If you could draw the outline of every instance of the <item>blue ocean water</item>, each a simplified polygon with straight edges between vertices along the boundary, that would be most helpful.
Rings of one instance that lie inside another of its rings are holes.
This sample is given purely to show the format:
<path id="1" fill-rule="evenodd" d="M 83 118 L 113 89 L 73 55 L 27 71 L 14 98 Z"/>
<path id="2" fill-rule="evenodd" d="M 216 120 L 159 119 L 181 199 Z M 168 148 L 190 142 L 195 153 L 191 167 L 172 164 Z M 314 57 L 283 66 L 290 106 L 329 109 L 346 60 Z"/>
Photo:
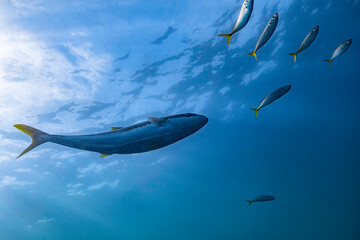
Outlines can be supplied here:
<path id="1" fill-rule="evenodd" d="M 0 1 L 0 239 L 229 239 L 328 239 L 360 239 L 360 149 L 359 70 L 360 4 L 359 0 L 302 0 L 255 0 L 253 13 L 246 27 L 234 35 L 229 46 L 217 34 L 231 31 L 242 4 L 241 0 L 211 1 L 102 1 L 66 0 L 62 1 L 16 0 Z M 100 158 L 98 154 L 69 148 L 49 143 L 42 145 L 20 158 L 15 158 L 30 144 L 31 138 L 11 126 L 17 123 L 26 124 L 54 134 L 88 134 L 107 131 L 112 127 L 127 126 L 144 120 L 149 116 L 164 116 L 188 112 L 205 114 L 210 122 L 197 133 L 173 145 L 147 153 Z M 265 25 L 276 12 L 280 14 L 278 26 L 269 42 L 257 52 L 258 62 L 246 53 L 252 52 Z M 288 84 L 293 85 L 289 93 L 260 111 L 258 119 L 249 108 L 254 107 L 271 91 Z M 320 26 L 319 34 L 313 44 L 298 56 L 296 65 L 288 54 L 295 51 L 308 32 L 316 25 Z M 348 51 L 329 66 L 323 59 L 330 58 L 336 47 L 349 38 L 354 40 Z M 245 200 L 261 194 L 274 195 L 276 199 L 270 202 L 248 204 Z"/>

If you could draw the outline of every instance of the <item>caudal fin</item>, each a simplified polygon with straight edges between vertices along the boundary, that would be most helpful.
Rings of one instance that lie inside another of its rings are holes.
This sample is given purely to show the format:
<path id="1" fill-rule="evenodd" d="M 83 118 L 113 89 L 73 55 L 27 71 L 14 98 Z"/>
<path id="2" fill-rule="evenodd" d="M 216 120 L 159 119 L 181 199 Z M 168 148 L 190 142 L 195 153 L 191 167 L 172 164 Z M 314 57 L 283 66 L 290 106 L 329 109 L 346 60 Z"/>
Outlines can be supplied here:
<path id="1" fill-rule="evenodd" d="M 19 124 L 15 124 L 14 127 L 27 134 L 32 138 L 32 142 L 29 147 L 24 150 L 17 158 L 19 158 L 20 157 L 34 148 L 48 141 L 50 135 L 37 129 L 31 127 L 26 125 Z"/>
<path id="2" fill-rule="evenodd" d="M 259 109 L 260 108 L 249 108 L 254 111 L 255 111 L 255 116 L 258 117 Z"/>
<path id="3" fill-rule="evenodd" d="M 250 206 L 252 202 L 251 200 L 247 200 L 245 198 L 245 201 L 247 201 Z"/>
<path id="4" fill-rule="evenodd" d="M 294 63 L 296 63 L 297 53 L 287 53 L 290 55 L 294 57 Z"/>
<path id="5" fill-rule="evenodd" d="M 227 39 L 227 45 L 229 45 L 232 35 L 230 34 L 219 34 L 218 36 L 226 37 Z"/>
<path id="6" fill-rule="evenodd" d="M 322 60 L 328 62 L 330 67 L 331 67 L 332 63 L 332 59 L 324 59 L 326 60 Z"/>
<path id="7" fill-rule="evenodd" d="M 255 51 L 252 52 L 247 54 L 250 55 L 251 55 L 255 57 L 255 58 L 257 62 L 257 56 Z"/>

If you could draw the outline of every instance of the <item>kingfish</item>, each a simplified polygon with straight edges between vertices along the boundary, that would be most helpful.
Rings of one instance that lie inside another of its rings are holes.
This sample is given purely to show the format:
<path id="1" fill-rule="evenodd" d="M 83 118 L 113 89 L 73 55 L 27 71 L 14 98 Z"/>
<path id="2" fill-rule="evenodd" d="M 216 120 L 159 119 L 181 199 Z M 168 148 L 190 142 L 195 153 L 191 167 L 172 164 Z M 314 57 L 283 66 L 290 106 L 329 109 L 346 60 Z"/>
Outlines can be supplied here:
<path id="1" fill-rule="evenodd" d="M 294 57 L 294 62 L 296 62 L 296 60 L 297 54 L 303 51 L 309 47 L 312 44 L 316 37 L 319 31 L 319 25 L 317 25 L 308 33 L 300 45 L 298 49 L 295 53 L 290 53 L 288 54 Z"/>
<path id="2" fill-rule="evenodd" d="M 255 111 L 255 114 L 257 118 L 260 109 L 270 104 L 281 97 L 285 94 L 291 89 L 291 85 L 286 85 L 274 91 L 268 95 L 263 99 L 258 107 L 259 108 L 249 108 L 254 111 Z"/>
<path id="3" fill-rule="evenodd" d="M 254 0 L 244 0 L 237 20 L 233 29 L 230 34 L 219 34 L 218 36 L 226 37 L 227 39 L 227 45 L 229 45 L 232 35 L 242 29 L 248 22 L 252 13 Z"/>
<path id="4" fill-rule="evenodd" d="M 97 134 L 85 135 L 51 135 L 26 125 L 18 124 L 13 126 L 29 135 L 32 139 L 31 145 L 22 152 L 18 157 L 20 157 L 34 148 L 46 142 L 50 142 L 73 148 L 100 153 L 102 158 L 114 154 L 130 154 L 150 151 L 161 148 L 176 142 L 194 133 L 200 129 L 208 122 L 208 118 L 204 116 L 191 113 L 187 113 L 159 118 L 149 116 L 148 120 L 137 124 L 122 128 L 120 127 L 114 127 L 111 131 Z"/>
<path id="5" fill-rule="evenodd" d="M 249 204 L 250 206 L 252 202 L 259 202 L 270 201 L 275 200 L 275 197 L 270 195 L 260 195 L 251 200 L 244 200 L 247 201 Z"/>
<path id="6" fill-rule="evenodd" d="M 249 55 L 253 55 L 257 61 L 257 59 L 256 52 L 263 46 L 264 46 L 273 34 L 277 26 L 278 22 L 278 13 L 276 13 L 270 20 L 263 31 L 255 47 L 254 51 L 248 54 Z"/>
<path id="7" fill-rule="evenodd" d="M 330 59 L 326 59 L 323 61 L 329 62 L 330 67 L 331 67 L 333 59 L 334 59 L 341 56 L 341 55 L 345 53 L 352 43 L 352 39 L 348 39 L 350 40 L 347 40 L 341 44 L 341 45 L 337 47 L 332 56 Z"/>

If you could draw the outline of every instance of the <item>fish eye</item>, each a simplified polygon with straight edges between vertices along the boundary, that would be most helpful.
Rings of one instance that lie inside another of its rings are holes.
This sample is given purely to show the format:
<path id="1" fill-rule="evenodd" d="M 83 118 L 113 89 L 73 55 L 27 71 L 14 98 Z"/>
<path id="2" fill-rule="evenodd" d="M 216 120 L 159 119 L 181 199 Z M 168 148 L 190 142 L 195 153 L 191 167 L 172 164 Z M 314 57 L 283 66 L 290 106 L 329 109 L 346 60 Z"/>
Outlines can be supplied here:
<path id="1" fill-rule="evenodd" d="M 314 28 L 313 31 L 314 32 L 317 30 Z"/>

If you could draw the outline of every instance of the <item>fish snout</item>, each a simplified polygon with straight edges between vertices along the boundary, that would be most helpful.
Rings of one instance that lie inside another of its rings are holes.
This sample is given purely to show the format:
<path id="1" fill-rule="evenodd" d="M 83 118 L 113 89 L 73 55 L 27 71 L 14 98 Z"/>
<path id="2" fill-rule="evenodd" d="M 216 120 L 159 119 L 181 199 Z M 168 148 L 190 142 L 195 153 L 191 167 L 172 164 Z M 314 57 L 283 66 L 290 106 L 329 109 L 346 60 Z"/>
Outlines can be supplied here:
<path id="1" fill-rule="evenodd" d="M 182 124 L 182 128 L 183 127 L 190 130 L 191 128 L 192 130 L 190 131 L 196 131 L 202 128 L 208 122 L 208 118 L 206 116 L 192 113 L 189 113 L 185 114 L 187 120 Z"/>
<path id="2" fill-rule="evenodd" d="M 199 120 L 201 124 L 201 127 L 207 124 L 208 120 L 208 118 L 206 116 L 202 115 L 198 115 Z"/>
<path id="3" fill-rule="evenodd" d="M 205 125 L 209 120 L 206 116 L 202 115 L 200 116 L 203 118 L 204 124 Z"/>

